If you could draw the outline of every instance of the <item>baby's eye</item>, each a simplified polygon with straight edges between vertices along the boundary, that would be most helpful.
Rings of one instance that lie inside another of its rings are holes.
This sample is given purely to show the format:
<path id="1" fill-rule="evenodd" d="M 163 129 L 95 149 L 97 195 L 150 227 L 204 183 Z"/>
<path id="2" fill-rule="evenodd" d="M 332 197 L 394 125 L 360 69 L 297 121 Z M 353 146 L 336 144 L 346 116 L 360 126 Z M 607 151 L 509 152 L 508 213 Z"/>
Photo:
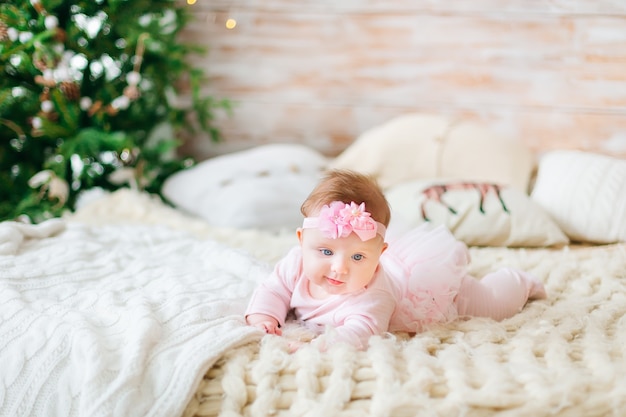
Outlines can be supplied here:
<path id="1" fill-rule="evenodd" d="M 352 259 L 356 261 L 359 261 L 363 259 L 363 255 L 361 254 L 356 254 L 352 256 Z"/>
<path id="2" fill-rule="evenodd" d="M 320 250 L 323 255 L 327 256 L 331 256 L 333 254 L 331 250 L 327 249 L 322 249 Z"/>

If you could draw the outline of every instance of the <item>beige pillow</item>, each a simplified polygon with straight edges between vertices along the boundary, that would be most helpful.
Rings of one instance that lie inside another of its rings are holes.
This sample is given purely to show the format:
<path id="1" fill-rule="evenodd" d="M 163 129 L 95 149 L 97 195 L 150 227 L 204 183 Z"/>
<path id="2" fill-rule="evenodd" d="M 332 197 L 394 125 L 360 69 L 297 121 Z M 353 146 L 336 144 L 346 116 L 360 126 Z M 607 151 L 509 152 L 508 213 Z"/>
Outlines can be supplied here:
<path id="1" fill-rule="evenodd" d="M 444 224 L 460 240 L 469 245 L 478 246 L 537 247 L 567 244 L 568 238 L 541 208 L 524 193 L 513 187 L 507 186 L 498 186 L 488 183 L 461 182 L 453 181 L 412 181 L 394 186 L 385 192 L 397 222 L 406 227 L 415 227 L 427 221 L 437 225 Z"/>
<path id="2" fill-rule="evenodd" d="M 610 243 L 618 241 L 626 241 L 626 160 L 580 151 L 552 151 L 547 153 L 540 159 L 537 177 L 531 198 L 546 211 L 572 240 L 595 243 Z"/>
<path id="3" fill-rule="evenodd" d="M 423 114 L 408 114 L 366 131 L 330 163 L 330 168 L 341 169 L 350 169 L 375 176 L 381 186 L 385 188 L 410 180 L 437 178 L 447 178 L 498 183 L 511 185 L 526 192 L 534 166 L 534 156 L 523 144 L 495 134 L 480 124 L 464 121 L 456 121 L 442 116 Z"/>

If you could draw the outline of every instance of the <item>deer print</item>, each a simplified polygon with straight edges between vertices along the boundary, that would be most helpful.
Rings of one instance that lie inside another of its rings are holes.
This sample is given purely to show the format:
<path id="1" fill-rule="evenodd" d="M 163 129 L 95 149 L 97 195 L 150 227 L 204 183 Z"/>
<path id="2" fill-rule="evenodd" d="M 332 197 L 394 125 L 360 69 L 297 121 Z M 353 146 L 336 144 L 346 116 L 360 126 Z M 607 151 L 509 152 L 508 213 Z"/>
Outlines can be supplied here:
<path id="1" fill-rule="evenodd" d="M 457 214 L 456 210 L 444 202 L 441 198 L 447 191 L 456 190 L 461 190 L 474 189 L 478 191 L 480 196 L 479 209 L 481 213 L 485 213 L 483 206 L 484 200 L 488 193 L 491 191 L 498 197 L 504 211 L 508 213 L 509 212 L 500 194 L 502 186 L 492 183 L 459 182 L 461 183 L 455 183 L 443 185 L 432 185 L 422 190 L 422 194 L 424 194 L 426 198 L 422 201 L 421 208 L 422 217 L 425 221 L 429 221 L 425 211 L 425 205 L 427 201 L 434 201 L 443 205 L 453 214 Z"/>

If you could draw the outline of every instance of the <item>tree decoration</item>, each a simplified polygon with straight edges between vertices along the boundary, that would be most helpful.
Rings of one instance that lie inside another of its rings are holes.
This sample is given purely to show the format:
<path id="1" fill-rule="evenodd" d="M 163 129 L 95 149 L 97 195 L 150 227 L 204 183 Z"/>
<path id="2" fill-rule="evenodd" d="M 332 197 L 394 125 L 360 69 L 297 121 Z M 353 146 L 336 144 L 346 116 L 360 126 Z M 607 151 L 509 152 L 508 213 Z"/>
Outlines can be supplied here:
<path id="1" fill-rule="evenodd" d="M 207 131 L 215 141 L 220 134 L 212 125 L 216 111 L 230 110 L 228 101 L 201 96 L 200 89 L 204 81 L 204 71 L 189 66 L 189 54 L 203 52 L 203 48 L 179 42 L 178 35 L 191 18 L 184 6 L 175 0 L 35 0 L 16 2 L 0 0 L 0 196 L 0 221 L 25 215 L 35 222 L 61 214 L 65 210 L 72 209 L 80 192 L 96 186 L 112 190 L 124 185 L 159 193 L 163 180 L 173 173 L 196 162 L 175 153 L 182 133 L 192 133 L 197 128 Z M 177 97 L 177 91 L 186 81 L 190 90 L 191 103 L 185 107 Z"/>
<path id="2" fill-rule="evenodd" d="M 4 21 L 2 20 L 0 20 L 0 42 L 4 42 L 9 39 L 8 32 L 8 27 Z"/>

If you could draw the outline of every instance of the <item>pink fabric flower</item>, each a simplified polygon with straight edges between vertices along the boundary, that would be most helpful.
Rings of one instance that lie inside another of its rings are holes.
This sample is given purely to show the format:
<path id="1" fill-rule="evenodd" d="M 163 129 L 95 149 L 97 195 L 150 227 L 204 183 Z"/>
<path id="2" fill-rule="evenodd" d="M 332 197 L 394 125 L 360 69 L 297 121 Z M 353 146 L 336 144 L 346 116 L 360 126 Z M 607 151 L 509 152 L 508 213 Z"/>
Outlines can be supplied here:
<path id="1" fill-rule="evenodd" d="M 358 205 L 353 202 L 347 204 L 340 201 L 334 201 L 328 205 L 324 205 L 321 209 L 316 223 L 318 228 L 327 237 L 335 239 L 341 237 L 347 237 L 350 233 L 354 232 L 361 240 L 365 241 L 375 237 L 377 232 L 384 236 L 384 226 L 371 218 L 371 214 L 365 210 L 365 203 Z M 311 223 L 304 223 L 309 224 L 313 227 Z"/>
<path id="2" fill-rule="evenodd" d="M 376 224 L 371 217 L 371 213 L 365 211 L 365 204 L 356 205 L 353 201 L 351 204 L 347 205 L 341 210 L 341 214 L 347 219 L 349 219 L 349 222 L 353 229 L 369 230 L 376 229 Z"/>

